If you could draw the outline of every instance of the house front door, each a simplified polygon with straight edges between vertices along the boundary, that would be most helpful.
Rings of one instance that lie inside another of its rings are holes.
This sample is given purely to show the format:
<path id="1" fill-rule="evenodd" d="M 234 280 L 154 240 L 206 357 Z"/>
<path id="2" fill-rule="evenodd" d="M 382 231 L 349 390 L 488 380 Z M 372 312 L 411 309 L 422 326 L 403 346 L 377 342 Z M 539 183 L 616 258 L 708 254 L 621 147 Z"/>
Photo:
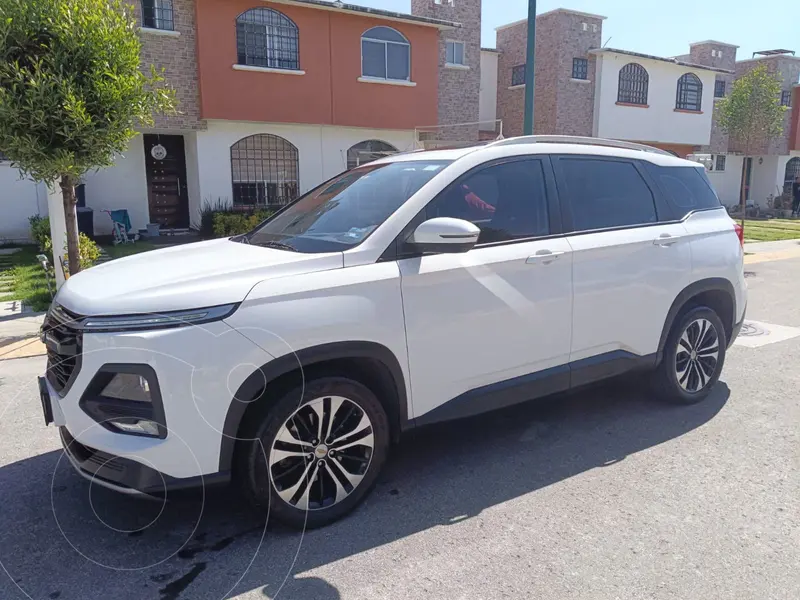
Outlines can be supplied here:
<path id="1" fill-rule="evenodd" d="M 189 228 L 188 193 L 186 183 L 186 163 L 183 135 L 166 135 L 144 134 L 144 145 L 150 222 L 157 223 L 163 228 Z"/>

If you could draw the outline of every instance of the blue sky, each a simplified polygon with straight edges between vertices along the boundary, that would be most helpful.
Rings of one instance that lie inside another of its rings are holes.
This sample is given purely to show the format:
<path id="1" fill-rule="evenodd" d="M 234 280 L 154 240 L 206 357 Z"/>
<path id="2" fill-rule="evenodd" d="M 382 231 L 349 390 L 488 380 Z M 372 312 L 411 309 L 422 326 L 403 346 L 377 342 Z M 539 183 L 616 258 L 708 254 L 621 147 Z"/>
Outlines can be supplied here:
<path id="1" fill-rule="evenodd" d="M 612 38 L 607 46 L 662 56 L 671 56 L 689 53 L 688 43 L 712 39 L 741 46 L 736 58 L 749 58 L 754 51 L 779 48 L 794 50 L 800 55 L 800 9 L 798 0 L 584 0 L 538 0 L 537 12 L 542 13 L 557 8 L 566 8 L 608 16 L 603 26 L 603 43 Z M 528 0 L 483 0 L 483 46 L 495 47 L 495 27 L 527 17 Z M 357 4 L 401 12 L 410 12 L 410 0 L 347 0 Z"/>

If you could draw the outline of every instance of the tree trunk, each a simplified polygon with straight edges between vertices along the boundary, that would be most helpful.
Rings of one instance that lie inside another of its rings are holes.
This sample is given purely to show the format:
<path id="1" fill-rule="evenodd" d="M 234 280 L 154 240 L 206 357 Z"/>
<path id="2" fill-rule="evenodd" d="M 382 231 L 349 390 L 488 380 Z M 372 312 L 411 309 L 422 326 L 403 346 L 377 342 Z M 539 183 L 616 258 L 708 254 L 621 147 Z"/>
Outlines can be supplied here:
<path id="1" fill-rule="evenodd" d="M 743 230 L 745 226 L 746 206 L 746 197 L 747 199 L 746 189 L 747 155 L 743 159 L 741 180 L 740 185 L 740 200 L 741 220 L 741 224 Z"/>
<path id="2" fill-rule="evenodd" d="M 76 212 L 75 180 L 72 176 L 64 175 L 60 181 L 60 185 L 62 192 L 65 217 L 65 223 L 67 243 L 69 272 L 70 276 L 77 274 L 81 270 L 80 265 L 79 243 Z M 54 254 L 60 254 L 64 249 L 54 248 Z"/>

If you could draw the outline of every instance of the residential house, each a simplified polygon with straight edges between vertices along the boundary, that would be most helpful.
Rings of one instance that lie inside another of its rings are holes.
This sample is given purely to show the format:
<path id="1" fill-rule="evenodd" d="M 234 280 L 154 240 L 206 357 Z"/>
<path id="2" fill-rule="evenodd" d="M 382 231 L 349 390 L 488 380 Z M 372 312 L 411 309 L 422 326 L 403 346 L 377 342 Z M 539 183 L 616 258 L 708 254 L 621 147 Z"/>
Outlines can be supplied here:
<path id="1" fill-rule="evenodd" d="M 141 130 L 113 167 L 86 175 L 81 191 L 86 206 L 95 209 L 95 232 L 110 233 L 111 221 L 102 209 L 127 208 L 135 229 L 144 229 L 148 223 L 159 223 L 163 229 L 181 230 L 198 225 L 202 207 L 219 202 L 240 207 L 282 205 L 348 168 L 388 153 L 416 149 L 417 127 L 469 120 L 476 122 L 471 137 L 477 138 L 478 90 L 480 75 L 480 1 L 414 0 L 413 15 L 314 0 L 131 0 L 140 28 L 143 67 L 164 68 L 167 81 L 177 90 L 180 114 L 157 117 L 154 127 Z M 18 171 L 6 163 L 0 170 L 0 238 L 27 238 L 27 218 L 32 214 L 46 214 L 46 189 L 20 179 Z M 467 26 L 449 19 L 464 18 Z"/>
<path id="2" fill-rule="evenodd" d="M 711 143 L 713 102 L 712 93 L 716 76 L 732 76 L 732 70 L 673 58 L 665 58 L 622 50 L 602 47 L 602 27 L 605 17 L 566 9 L 557 9 L 537 16 L 534 133 L 601 137 L 646 143 L 684 157 Z M 497 90 L 497 117 L 502 120 L 504 136 L 522 134 L 525 87 L 526 44 L 528 29 L 527 19 L 497 28 L 498 71 Z"/>

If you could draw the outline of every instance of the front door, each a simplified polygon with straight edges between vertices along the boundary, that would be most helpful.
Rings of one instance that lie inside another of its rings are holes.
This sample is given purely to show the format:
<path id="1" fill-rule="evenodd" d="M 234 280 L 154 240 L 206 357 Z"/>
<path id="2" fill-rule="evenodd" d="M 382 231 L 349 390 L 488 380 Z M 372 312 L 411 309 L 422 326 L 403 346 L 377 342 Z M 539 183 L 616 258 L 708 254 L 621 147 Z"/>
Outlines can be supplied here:
<path id="1" fill-rule="evenodd" d="M 753 158 L 744 158 L 745 163 L 744 180 L 743 182 L 745 202 L 749 202 L 751 198 L 750 193 L 752 177 Z"/>
<path id="2" fill-rule="evenodd" d="M 560 229 L 553 178 L 548 161 L 526 158 L 484 167 L 456 181 L 429 204 L 423 218 L 452 217 L 470 220 L 483 230 L 477 246 L 466 254 L 436 254 L 405 258 L 399 261 L 414 412 L 416 418 L 431 421 L 472 414 L 567 387 L 572 313 L 572 257 L 566 238 L 550 237 Z M 513 398 L 505 393 L 514 390 Z"/>
<path id="3" fill-rule="evenodd" d="M 183 135 L 163 135 L 145 134 L 144 143 L 150 222 L 157 223 L 163 228 L 189 228 L 189 220 L 188 197 L 186 182 L 186 163 Z"/>

